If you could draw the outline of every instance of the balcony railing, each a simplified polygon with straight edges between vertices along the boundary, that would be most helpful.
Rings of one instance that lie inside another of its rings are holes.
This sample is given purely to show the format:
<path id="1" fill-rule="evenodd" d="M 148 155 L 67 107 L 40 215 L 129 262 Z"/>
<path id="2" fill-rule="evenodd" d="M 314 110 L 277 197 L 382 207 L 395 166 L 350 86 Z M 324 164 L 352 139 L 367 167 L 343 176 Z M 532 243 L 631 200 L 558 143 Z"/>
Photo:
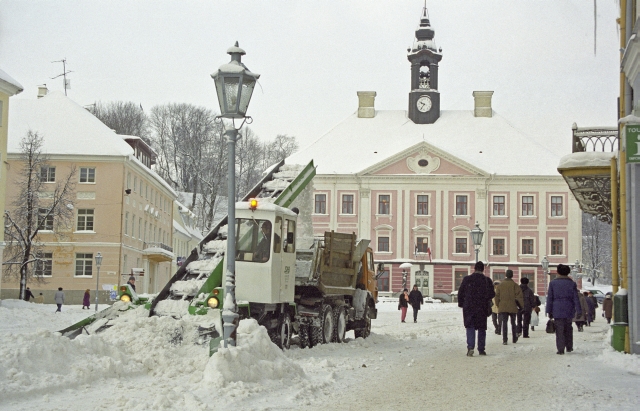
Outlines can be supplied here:
<path id="1" fill-rule="evenodd" d="M 572 129 L 573 129 L 572 152 L 615 152 L 619 150 L 619 144 L 618 127 L 607 127 L 579 128 L 574 122 Z"/>
<path id="2" fill-rule="evenodd" d="M 145 242 L 144 245 L 143 249 L 154 248 L 160 248 L 167 251 L 172 252 L 173 252 L 173 248 L 167 245 L 160 242 Z"/>

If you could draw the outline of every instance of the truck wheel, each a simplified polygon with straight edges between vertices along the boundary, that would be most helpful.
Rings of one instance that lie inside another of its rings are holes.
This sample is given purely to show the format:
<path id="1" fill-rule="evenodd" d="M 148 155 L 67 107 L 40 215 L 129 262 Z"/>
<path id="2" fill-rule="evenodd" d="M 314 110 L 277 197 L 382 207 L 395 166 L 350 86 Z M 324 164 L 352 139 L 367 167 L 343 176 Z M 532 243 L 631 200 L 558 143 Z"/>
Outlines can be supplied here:
<path id="1" fill-rule="evenodd" d="M 363 337 L 361 338 L 366 338 L 370 335 L 371 327 L 371 319 L 369 311 L 369 307 L 368 303 L 365 307 L 365 311 L 364 314 L 363 319 L 365 322 L 365 327 L 359 329 L 355 329 L 354 331 L 355 335 L 356 338 Z"/>
<path id="2" fill-rule="evenodd" d="M 300 324 L 299 329 L 299 340 L 300 348 L 303 349 L 307 347 L 311 348 L 311 344 L 309 330 L 309 325 L 305 324 Z"/>
<path id="3" fill-rule="evenodd" d="M 339 306 L 333 309 L 334 321 L 334 335 L 332 339 L 333 342 L 344 343 L 345 339 L 347 324 L 346 312 L 344 306 Z"/>
<path id="4" fill-rule="evenodd" d="M 291 331 L 291 321 L 290 317 L 288 313 L 282 313 L 278 319 L 277 336 L 277 345 L 282 349 L 290 349 Z"/>
<path id="5" fill-rule="evenodd" d="M 324 305 L 321 313 L 322 323 L 322 343 L 328 343 L 332 342 L 333 337 L 334 333 L 334 319 L 332 307 L 328 305 Z"/>
<path id="6" fill-rule="evenodd" d="M 322 331 L 322 327 L 315 326 L 310 324 L 309 328 L 310 340 L 310 347 L 313 347 L 319 345 L 323 343 L 322 338 L 323 333 Z"/>

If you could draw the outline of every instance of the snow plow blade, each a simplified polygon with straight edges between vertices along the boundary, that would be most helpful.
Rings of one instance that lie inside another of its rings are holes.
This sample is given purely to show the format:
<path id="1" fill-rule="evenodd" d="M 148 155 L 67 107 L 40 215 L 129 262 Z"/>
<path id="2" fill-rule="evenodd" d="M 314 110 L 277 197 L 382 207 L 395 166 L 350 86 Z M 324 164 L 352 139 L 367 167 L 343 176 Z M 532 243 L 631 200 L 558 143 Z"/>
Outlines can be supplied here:
<path id="1" fill-rule="evenodd" d="M 84 319 L 62 330 L 58 331 L 64 336 L 73 339 L 81 334 L 95 334 L 109 327 L 109 320 L 116 318 L 123 312 L 129 310 L 132 306 L 128 303 L 117 303 L 99 312 Z"/>

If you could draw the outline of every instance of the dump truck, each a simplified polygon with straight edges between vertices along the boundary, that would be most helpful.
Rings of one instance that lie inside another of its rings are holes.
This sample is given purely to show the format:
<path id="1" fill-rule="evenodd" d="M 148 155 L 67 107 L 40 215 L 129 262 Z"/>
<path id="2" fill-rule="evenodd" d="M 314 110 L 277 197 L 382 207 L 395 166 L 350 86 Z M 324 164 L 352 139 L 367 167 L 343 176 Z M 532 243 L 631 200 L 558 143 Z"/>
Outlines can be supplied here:
<path id="1" fill-rule="evenodd" d="M 232 227 L 236 232 L 236 297 L 240 318 L 254 318 L 267 329 L 272 340 L 281 348 L 288 348 L 293 334 L 298 333 L 301 347 L 308 347 L 327 342 L 343 342 L 347 331 L 354 330 L 356 337 L 366 337 L 370 334 L 371 320 L 376 318 L 377 288 L 372 254 L 368 240 L 357 241 L 355 234 L 328 232 L 321 238 L 315 239 L 309 249 L 297 249 L 298 214 L 288 207 L 316 174 L 312 161 L 305 167 L 286 167 L 282 161 L 266 173 L 265 177 L 236 206 L 236 221 Z M 210 320 L 207 326 L 200 325 L 203 335 L 209 336 L 212 353 L 218 347 L 222 332 L 221 310 L 224 299 L 224 263 L 228 225 L 224 217 L 197 246 L 159 294 L 151 301 L 140 300 L 127 286 L 121 287 L 119 298 L 129 304 L 144 304 L 149 310 L 149 315 L 164 315 L 179 317 L 189 314 L 206 316 Z M 116 308 L 108 309 L 61 331 L 65 335 L 74 336 L 81 332 L 92 333 L 108 327 L 108 323 L 126 307 L 120 304 Z"/>

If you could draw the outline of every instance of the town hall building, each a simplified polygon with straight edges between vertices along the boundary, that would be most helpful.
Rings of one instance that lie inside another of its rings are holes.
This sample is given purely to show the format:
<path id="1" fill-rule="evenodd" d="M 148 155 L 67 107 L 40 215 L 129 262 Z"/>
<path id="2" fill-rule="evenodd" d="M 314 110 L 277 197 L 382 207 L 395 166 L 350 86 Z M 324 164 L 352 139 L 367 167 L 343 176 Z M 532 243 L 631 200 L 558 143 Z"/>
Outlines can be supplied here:
<path id="1" fill-rule="evenodd" d="M 286 163 L 305 164 L 312 158 L 318 169 L 313 184 L 313 227 L 315 236 L 325 231 L 354 232 L 361 238 L 371 239 L 375 262 L 384 264 L 384 271 L 378 281 L 379 292 L 396 292 L 417 283 L 428 296 L 450 300 L 465 276 L 473 272 L 476 255 L 470 232 L 477 226 L 485 233 L 477 257 L 488 265 L 484 273 L 494 279 L 503 279 L 507 269 L 513 269 L 515 281 L 527 276 L 533 291 L 544 296 L 549 279 L 542 270 L 541 261 L 546 255 L 553 274 L 558 263 L 568 264 L 581 258 L 581 210 L 556 168 L 559 158 L 530 135 L 516 129 L 492 109 L 492 91 L 473 91 L 474 106 L 468 110 L 451 111 L 441 110 L 438 67 L 443 55 L 433 39 L 435 34 L 425 8 L 407 57 L 411 65 L 411 87 L 408 91 L 408 110 L 375 110 L 376 91 L 358 91 L 359 106 L 355 113 L 334 127 L 315 142 L 288 158 Z"/>

